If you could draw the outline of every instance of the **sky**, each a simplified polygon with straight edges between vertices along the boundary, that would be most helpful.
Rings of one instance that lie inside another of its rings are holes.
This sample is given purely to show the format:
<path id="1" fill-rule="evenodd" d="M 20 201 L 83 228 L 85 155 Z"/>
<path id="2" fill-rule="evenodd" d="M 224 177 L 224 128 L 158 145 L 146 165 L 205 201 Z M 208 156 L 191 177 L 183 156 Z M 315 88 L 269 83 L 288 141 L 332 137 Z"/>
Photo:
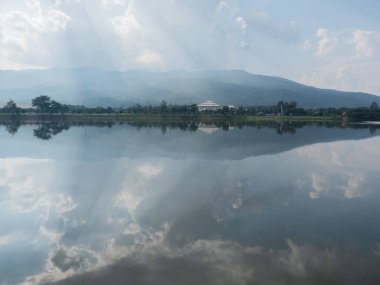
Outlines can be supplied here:
<path id="1" fill-rule="evenodd" d="M 116 70 L 137 70 L 160 71 L 175 70 L 242 69 L 253 73 L 279 76 L 317 87 L 369 92 L 380 96 L 380 81 L 378 77 L 380 64 L 380 1 L 373 0 L 221 0 L 29 0 L 0 0 L 0 69 L 20 69 L 88 66 Z"/>

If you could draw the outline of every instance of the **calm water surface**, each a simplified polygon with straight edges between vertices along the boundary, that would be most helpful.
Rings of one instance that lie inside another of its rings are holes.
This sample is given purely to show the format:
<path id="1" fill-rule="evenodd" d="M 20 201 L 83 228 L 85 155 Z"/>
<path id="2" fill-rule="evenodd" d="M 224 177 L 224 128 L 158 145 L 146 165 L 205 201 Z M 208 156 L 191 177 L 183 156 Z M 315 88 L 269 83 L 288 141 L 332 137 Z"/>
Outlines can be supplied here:
<path id="1" fill-rule="evenodd" d="M 375 126 L 357 126 L 351 127 L 273 123 L 245 126 L 183 124 L 177 125 L 117 124 L 103 124 L 99 126 L 73 126 L 57 123 L 20 125 L 16 123 L 0 125 L 0 284 L 255 284 L 380 284 L 380 138 Z"/>

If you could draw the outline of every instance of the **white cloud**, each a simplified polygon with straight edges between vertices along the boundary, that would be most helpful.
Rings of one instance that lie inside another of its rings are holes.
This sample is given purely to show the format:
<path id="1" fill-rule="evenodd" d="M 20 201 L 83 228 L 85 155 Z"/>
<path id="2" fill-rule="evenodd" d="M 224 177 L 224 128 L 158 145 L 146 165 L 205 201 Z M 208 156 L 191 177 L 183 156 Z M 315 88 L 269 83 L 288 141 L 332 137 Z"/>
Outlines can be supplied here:
<path id="1" fill-rule="evenodd" d="M 136 61 L 137 63 L 146 66 L 163 66 L 164 64 L 164 62 L 162 56 L 158 53 L 154 51 L 146 49 L 145 49 L 137 56 Z"/>
<path id="2" fill-rule="evenodd" d="M 314 48 L 310 41 L 306 40 L 302 48 L 306 51 L 308 50 L 315 51 L 319 61 L 315 63 L 316 67 L 313 71 L 302 75 L 298 80 L 301 82 L 309 85 L 350 91 L 359 91 L 380 94 L 380 83 L 376 79 L 377 75 L 377 71 L 380 66 L 380 34 L 376 31 L 355 29 L 337 31 L 333 32 L 326 29 L 319 29 L 316 34 L 317 41 Z"/>
<path id="3" fill-rule="evenodd" d="M 239 16 L 239 17 L 236 18 L 236 23 L 238 24 L 242 31 L 245 31 L 246 27 L 247 29 L 247 24 L 244 18 Z"/>
<path id="4" fill-rule="evenodd" d="M 0 53 L 1 57 L 0 62 L 0 68 L 24 68 L 29 66 L 30 56 L 35 53 L 48 53 L 48 47 L 43 45 L 42 41 L 45 36 L 65 30 L 71 19 L 69 15 L 58 9 L 56 5 L 43 5 L 41 1 L 35 0 L 29 0 L 23 10 L 0 11 Z M 41 65 L 36 67 L 41 67 Z"/>
<path id="5" fill-rule="evenodd" d="M 331 33 L 326 29 L 321 28 L 319 28 L 316 34 L 317 39 L 318 37 L 318 42 L 317 55 L 321 56 L 324 55 L 328 54 L 334 51 L 334 50 L 337 46 L 338 42 L 338 40 L 335 35 Z"/>
<path id="6" fill-rule="evenodd" d="M 355 46 L 355 48 L 359 56 L 363 56 L 369 58 L 373 57 L 374 50 L 376 47 L 376 44 L 378 49 L 380 46 L 380 34 L 374 31 L 358 30 L 354 30 L 353 33 L 353 42 Z"/>
<path id="7" fill-rule="evenodd" d="M 126 4 L 126 0 L 101 0 L 102 5 L 107 8 L 110 9 L 116 8 L 114 7 L 116 6 L 121 6 Z"/>
<path id="8" fill-rule="evenodd" d="M 125 12 L 122 16 L 118 16 L 110 20 L 117 34 L 125 41 L 133 40 L 129 37 L 131 37 L 133 33 L 137 31 L 142 32 L 142 28 L 140 24 L 138 22 L 136 18 L 131 11 L 132 4 L 130 4 Z"/>
<path id="9" fill-rule="evenodd" d="M 224 9 L 228 8 L 228 4 L 224 1 L 220 1 L 217 6 L 216 9 L 216 11 L 220 11 Z"/>
<path id="10" fill-rule="evenodd" d="M 306 50 L 310 50 L 312 47 L 312 46 L 309 40 L 304 40 L 303 44 L 302 44 L 301 48 L 306 51 Z"/>

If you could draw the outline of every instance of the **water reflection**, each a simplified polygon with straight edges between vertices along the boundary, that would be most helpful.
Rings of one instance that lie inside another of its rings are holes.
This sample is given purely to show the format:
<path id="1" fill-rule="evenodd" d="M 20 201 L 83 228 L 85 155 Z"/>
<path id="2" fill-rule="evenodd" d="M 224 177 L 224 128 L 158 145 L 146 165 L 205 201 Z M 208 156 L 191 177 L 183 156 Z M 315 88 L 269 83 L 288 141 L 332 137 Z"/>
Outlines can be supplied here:
<path id="1" fill-rule="evenodd" d="M 38 127 L 34 129 L 34 136 L 43 140 L 48 140 L 60 133 L 64 130 L 68 130 L 70 127 L 87 126 L 106 127 L 111 128 L 117 125 L 126 125 L 136 127 L 137 130 L 155 128 L 160 128 L 162 134 L 166 134 L 168 130 L 177 129 L 185 131 L 195 132 L 199 130 L 207 133 L 211 133 L 216 130 L 221 130 L 225 131 L 232 130 L 236 128 L 241 129 L 244 127 L 257 128 L 257 129 L 266 128 L 275 130 L 279 135 L 288 134 L 295 134 L 297 130 L 308 126 L 312 126 L 329 128 L 368 129 L 371 135 L 375 134 L 380 125 L 352 124 L 348 124 L 337 122 L 328 122 L 276 121 L 255 121 L 251 122 L 231 121 L 202 122 L 196 121 L 186 121 L 138 122 L 110 122 L 106 121 L 84 122 L 56 121 L 44 121 L 32 123 Z M 6 130 L 12 135 L 16 134 L 21 125 L 28 125 L 29 123 L 12 120 L 13 121 L 0 122 L 0 126 L 5 126 Z"/>
<path id="2" fill-rule="evenodd" d="M 68 123 L 64 122 L 57 121 L 54 121 L 50 122 L 43 122 L 39 124 L 37 128 L 33 130 L 33 135 L 38 138 L 44 140 L 48 140 L 52 138 L 54 136 L 60 133 L 64 130 L 68 130 L 70 126 Z"/>
<path id="3" fill-rule="evenodd" d="M 14 135 L 16 134 L 21 124 L 21 122 L 17 120 L 11 120 L 13 121 L 5 122 L 4 125 L 6 130 L 9 134 Z"/>
<path id="4" fill-rule="evenodd" d="M 0 152 L 0 284 L 251 284 L 377 284 L 380 278 L 377 268 L 380 264 L 379 181 L 380 138 L 371 134 L 368 127 L 347 128 L 304 125 L 292 133 L 277 134 L 277 128 L 258 126 L 229 127 L 229 132 L 223 131 L 223 127 L 214 125 L 199 125 L 196 132 L 170 127 L 162 134 L 161 126 L 138 126 L 114 124 L 110 127 L 72 126 L 49 141 L 31 140 L 37 125 L 21 125 L 16 136 L 0 132 L 3 148 Z"/>

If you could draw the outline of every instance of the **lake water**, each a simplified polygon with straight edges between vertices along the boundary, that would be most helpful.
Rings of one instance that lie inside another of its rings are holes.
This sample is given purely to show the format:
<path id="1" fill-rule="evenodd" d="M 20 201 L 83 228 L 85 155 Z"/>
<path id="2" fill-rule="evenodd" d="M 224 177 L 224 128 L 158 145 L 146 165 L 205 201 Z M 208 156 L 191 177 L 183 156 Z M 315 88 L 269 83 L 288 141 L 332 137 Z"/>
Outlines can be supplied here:
<path id="1" fill-rule="evenodd" d="M 63 123 L 29 124 L 8 123 L 0 125 L 0 284 L 255 284 L 380 284 L 380 139 L 378 126 L 348 126 L 294 123 L 253 123 L 249 125 L 184 123 L 167 125 L 153 124 L 126 124 L 68 125 Z"/>

